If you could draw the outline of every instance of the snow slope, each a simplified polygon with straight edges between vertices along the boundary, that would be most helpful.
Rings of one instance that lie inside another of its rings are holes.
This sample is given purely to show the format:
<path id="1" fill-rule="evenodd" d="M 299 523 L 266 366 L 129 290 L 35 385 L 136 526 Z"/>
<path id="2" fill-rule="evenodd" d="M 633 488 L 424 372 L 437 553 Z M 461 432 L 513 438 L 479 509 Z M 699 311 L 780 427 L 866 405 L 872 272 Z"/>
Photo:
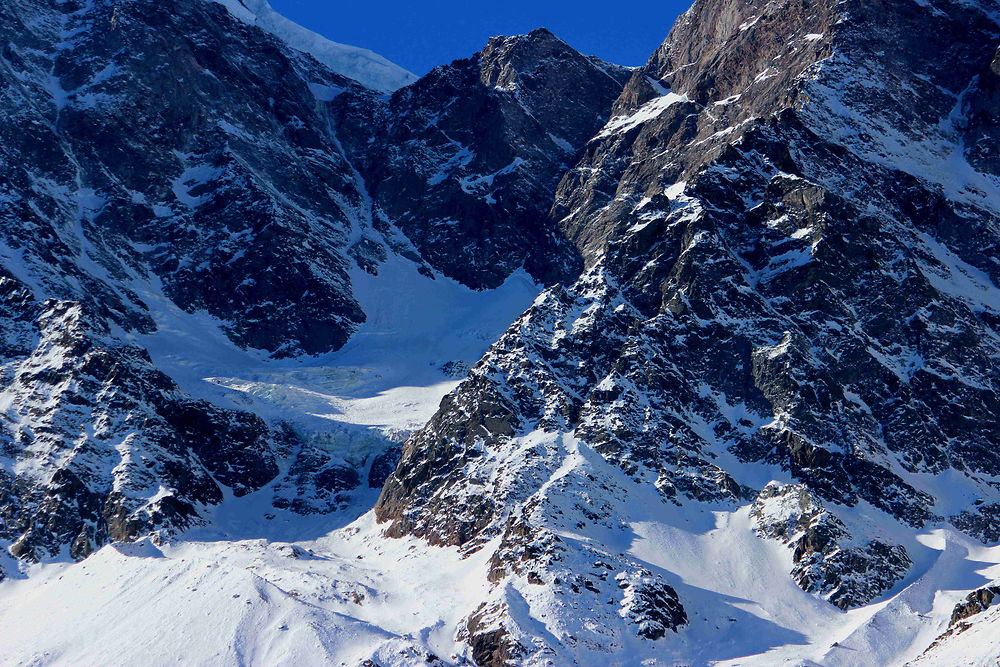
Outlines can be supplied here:
<path id="1" fill-rule="evenodd" d="M 0 645 L 0 664 L 295 665 L 357 664 L 368 658 L 395 665 L 423 664 L 431 652 L 455 656 L 466 650 L 457 643 L 452 630 L 485 594 L 488 551 L 466 560 L 454 549 L 429 549 L 417 540 L 384 540 L 370 513 L 346 528 L 340 528 L 373 506 L 378 489 L 360 488 L 352 492 L 353 505 L 345 511 L 306 516 L 273 507 L 274 483 L 240 499 L 228 492 L 221 506 L 202 509 L 211 522 L 171 545 L 113 544 L 80 563 L 60 562 L 28 567 L 9 558 L 3 562 L 11 578 L 0 584 L 0 621 L 9 624 Z M 356 464 L 423 424 L 469 368 L 542 288 L 520 270 L 496 290 L 474 291 L 448 278 L 423 276 L 415 263 L 394 255 L 373 275 L 357 269 L 350 278 L 368 319 L 345 348 L 328 355 L 276 360 L 262 351 L 239 348 L 226 337 L 221 322 L 204 313 L 186 313 L 167 298 L 156 280 L 135 280 L 131 285 L 150 308 L 158 330 L 148 335 L 121 334 L 148 350 L 155 363 L 191 395 L 293 424 L 300 434 Z M 466 577 L 468 586 L 453 586 Z"/>
<path id="2" fill-rule="evenodd" d="M 631 328 L 637 373 L 608 371 L 588 386 L 585 371 L 600 364 L 600 334 L 614 335 L 614 317 L 631 307 L 605 277 L 581 286 L 579 299 L 553 288 L 520 325 L 552 326 L 551 344 L 530 346 L 507 367 L 515 380 L 536 368 L 567 368 L 563 386 L 545 377 L 533 386 L 497 380 L 500 397 L 527 403 L 553 390 L 596 397 L 587 419 L 573 426 L 574 402 L 545 404 L 552 418 L 546 425 L 496 416 L 492 399 L 454 403 L 462 418 L 473 435 L 454 454 L 437 445 L 455 439 L 453 430 L 428 435 L 432 474 L 465 456 L 444 503 L 464 534 L 490 502 L 510 511 L 495 518 L 499 529 L 460 548 L 435 546 L 411 534 L 391 540 L 368 511 L 379 491 L 364 484 L 351 490 L 348 506 L 301 515 L 273 503 L 287 469 L 274 482 L 238 498 L 230 489 L 221 504 L 198 508 L 206 522 L 167 543 L 109 544 L 82 562 L 14 563 L 0 555 L 9 579 L 0 584 L 0 664 L 358 665 L 468 664 L 491 638 L 515 635 L 522 665 L 900 665 L 916 660 L 948 665 L 947 647 L 955 647 L 957 661 L 980 662 L 998 650 L 989 625 L 978 622 L 935 654 L 920 655 L 947 630 L 956 603 L 1000 577 L 1000 547 L 983 545 L 936 520 L 911 528 L 861 498 L 834 507 L 850 530 L 830 550 L 835 554 L 877 538 L 906 549 L 908 566 L 872 596 L 845 610 L 827 603 L 830 587 L 804 591 L 792 576 L 794 539 L 766 537 L 755 511 L 771 520 L 812 521 L 784 507 L 806 495 L 765 496 L 771 481 L 791 486 L 793 474 L 770 462 L 738 460 L 721 435 L 724 426 L 764 430 L 781 423 L 788 413 L 758 415 L 706 381 L 675 416 L 705 444 L 706 460 L 691 466 L 683 448 L 654 449 L 647 459 L 665 468 L 627 471 L 621 460 L 639 457 L 608 447 L 630 440 L 627 407 L 637 406 L 655 418 L 670 414 L 671 402 L 699 369 L 688 363 L 664 380 L 661 392 L 645 392 L 666 354 Z M 156 333 L 112 333 L 149 350 L 154 363 L 191 395 L 291 425 L 307 444 L 320 446 L 365 473 L 364 463 L 425 423 L 467 370 L 535 298 L 540 287 L 518 270 L 497 290 L 476 292 L 393 254 L 372 274 L 352 268 L 349 284 L 367 319 L 343 349 L 320 356 L 278 359 L 232 344 L 221 320 L 175 306 L 155 279 L 136 279 L 130 286 L 150 309 Z M 373 54 L 330 43 L 278 17 L 263 0 L 220 0 L 231 12 L 379 91 L 392 90 L 405 75 Z M 920 268 L 937 291 L 986 313 L 997 313 L 995 285 L 971 264 L 925 233 L 925 255 L 938 261 Z M 652 80 L 657 97 L 609 123 L 606 136 L 630 133 L 688 111 L 689 99 Z M 914 480 L 914 491 L 933 490 L 936 511 L 952 515 L 974 500 L 958 469 Z M 794 230 L 789 238 L 811 244 L 754 270 L 754 287 L 814 261 L 816 225 Z M 664 497 L 662 481 L 738 483 L 759 494 L 751 505 L 747 494 Z M 766 370 L 797 355 L 798 342 L 788 334 L 764 337 L 754 352 Z M 175 195 L 181 203 L 197 209 L 198 171 L 187 170 Z M 696 205 L 680 180 L 665 188 L 663 206 Z M 598 445 L 582 431 L 606 418 L 615 436 Z M 663 234 L 653 217 L 625 226 L 633 234 Z M 711 238 L 704 231 L 687 236 L 684 252 L 695 256 Z M 655 445 L 682 431 L 651 421 Z M 511 334 L 495 344 L 494 353 L 517 349 Z M 462 188 L 493 180 L 501 172 L 461 181 Z M 845 388 L 844 398 L 871 411 L 860 394 Z M 444 511 L 426 516 L 431 525 L 453 520 Z M 692 409 L 697 399 L 718 403 L 710 412 Z M 692 326 L 668 342 L 677 345 L 699 328 Z M 699 284 L 726 285 L 707 273 Z M 480 379 L 492 372 L 486 362 L 475 371 Z M 769 188 L 795 180 L 783 174 Z M 741 304 L 718 291 L 720 303 Z M 352 248 L 363 230 L 351 229 Z M 430 483 L 413 486 L 422 496 Z"/>
<path id="3" fill-rule="evenodd" d="M 190 541 L 159 547 L 149 542 L 109 545 L 82 563 L 35 566 L 29 578 L 0 584 L 0 622 L 5 630 L 0 647 L 0 664 L 113 665 L 357 664 L 371 657 L 388 666 L 431 664 L 431 654 L 453 665 L 468 659 L 468 649 L 458 639 L 460 620 L 488 594 L 485 577 L 494 543 L 468 558 L 454 548 L 429 547 L 418 539 L 386 540 L 369 513 L 349 526 L 317 539 L 293 543 L 262 539 Z M 927 549 L 922 569 L 886 600 L 845 613 L 797 589 L 782 573 L 791 557 L 779 544 L 755 536 L 745 511 L 699 514 L 659 504 L 644 510 L 639 486 L 626 490 L 637 518 L 624 535 L 634 535 L 629 553 L 654 570 L 667 573 L 684 598 L 694 623 L 666 645 L 631 640 L 634 660 L 604 659 L 607 665 L 849 665 L 854 667 L 902 665 L 916 658 L 946 627 L 954 603 L 986 580 L 1000 576 L 1000 547 L 985 548 L 952 531 L 928 531 L 918 537 Z M 960 637 L 969 660 L 978 660 L 992 638 L 977 627 Z M 599 476 L 619 474 L 586 454 L 569 462 Z M 557 614 L 566 603 L 556 597 L 539 606 L 545 614 Z M 576 619 L 586 624 L 603 611 L 595 608 Z M 598 652 L 582 664 L 597 664 Z M 505 596 L 521 595 L 508 586 Z"/>
<path id="4" fill-rule="evenodd" d="M 225 6 L 235 17 L 249 24 L 258 26 L 298 50 L 311 55 L 334 71 L 357 81 L 370 89 L 380 92 L 389 93 L 416 81 L 416 76 L 370 50 L 336 43 L 291 21 L 274 11 L 267 0 L 213 0 Z"/>
<path id="5" fill-rule="evenodd" d="M 408 552 L 414 545 L 401 542 L 378 547 L 346 534 L 309 547 L 263 541 L 189 543 L 161 549 L 148 542 L 108 546 L 82 564 L 42 567 L 31 580 L 8 585 L 0 611 L 6 629 L 0 647 L 1 664 L 123 665 L 127 664 L 252 665 L 355 665 L 372 656 L 396 665 L 423 664 L 428 652 L 413 647 L 430 644 L 449 652 L 454 643 L 434 631 L 453 619 L 439 615 L 443 609 L 463 607 L 463 595 L 471 597 L 480 591 L 447 586 L 462 579 L 462 572 L 482 569 L 482 559 L 461 561 L 452 550 Z M 455 604 L 429 606 L 415 604 L 437 590 L 437 599 Z M 384 586 L 382 571 L 393 571 L 392 589 Z M 418 639 L 406 637 L 408 629 L 424 627 Z"/>
<path id="6" fill-rule="evenodd" d="M 418 272 L 417 264 L 395 255 L 379 268 L 378 276 L 356 269 L 351 276 L 355 294 L 368 318 L 344 348 L 328 355 L 278 360 L 261 351 L 236 347 L 222 331 L 221 323 L 203 313 L 187 314 L 168 299 L 156 285 L 137 282 L 135 289 L 151 307 L 158 331 L 134 340 L 149 350 L 156 364 L 190 394 L 220 403 L 299 424 L 308 430 L 342 425 L 366 428 L 397 441 L 404 438 L 432 416 L 443 396 L 456 387 L 467 370 L 542 290 L 522 269 L 495 290 L 475 291 L 445 277 L 430 278 Z"/>

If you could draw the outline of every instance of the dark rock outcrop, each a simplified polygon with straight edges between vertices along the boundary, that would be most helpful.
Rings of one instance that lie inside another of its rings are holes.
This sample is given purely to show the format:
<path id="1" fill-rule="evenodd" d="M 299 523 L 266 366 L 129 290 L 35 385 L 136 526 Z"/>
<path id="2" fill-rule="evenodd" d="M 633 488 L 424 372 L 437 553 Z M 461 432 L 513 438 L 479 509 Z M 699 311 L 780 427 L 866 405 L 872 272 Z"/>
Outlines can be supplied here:
<path id="1" fill-rule="evenodd" d="M 949 626 L 953 626 L 962 621 L 989 609 L 1000 594 L 1000 586 L 987 586 L 971 593 L 967 597 L 965 601 L 959 604 L 954 609 L 950 621 Z"/>
<path id="2" fill-rule="evenodd" d="M 348 150 L 354 155 L 371 193 L 376 219 L 396 224 L 433 268 L 476 289 L 497 287 L 514 271 L 523 267 L 542 284 L 574 280 L 579 271 L 579 257 L 547 213 L 560 178 L 585 144 L 605 122 L 631 71 L 578 53 L 548 31 L 541 28 L 526 35 L 493 38 L 482 51 L 471 58 L 438 68 L 384 102 L 356 92 L 340 96 L 334 103 L 341 111 L 340 127 Z"/>
<path id="3" fill-rule="evenodd" d="M 913 564 L 905 548 L 897 544 L 888 544 L 880 538 L 861 542 L 835 514 L 821 504 L 805 486 L 770 484 L 759 493 L 750 510 L 757 534 L 784 542 L 792 551 L 793 568 L 790 574 L 802 589 L 820 595 L 842 609 L 854 608 L 870 602 L 903 578 Z"/>
<path id="4" fill-rule="evenodd" d="M 8 463 L 0 473 L 0 538 L 10 541 L 14 556 L 32 561 L 56 556 L 68 547 L 71 557 L 82 558 L 107 541 L 129 541 L 156 531 L 164 535 L 200 522 L 197 506 L 217 504 L 223 497 L 220 481 L 240 496 L 258 489 L 278 475 L 274 452 L 282 450 L 284 437 L 255 415 L 227 410 L 187 398 L 169 378 L 156 369 L 145 350 L 106 339 L 109 333 L 101 321 L 88 318 L 81 303 L 47 300 L 19 312 L 36 314 L 35 321 L 17 321 L 17 328 L 5 330 L 28 344 L 19 357 L 5 357 L 4 429 L 0 431 L 0 450 Z"/>

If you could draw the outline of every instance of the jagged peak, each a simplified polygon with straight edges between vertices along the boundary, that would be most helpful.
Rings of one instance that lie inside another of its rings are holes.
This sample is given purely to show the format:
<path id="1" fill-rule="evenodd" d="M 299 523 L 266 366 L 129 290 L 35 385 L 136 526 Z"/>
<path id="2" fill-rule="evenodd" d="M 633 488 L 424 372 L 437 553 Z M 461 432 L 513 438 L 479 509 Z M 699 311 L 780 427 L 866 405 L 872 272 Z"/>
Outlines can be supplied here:
<path id="1" fill-rule="evenodd" d="M 527 33 L 512 35 L 499 35 L 491 37 L 488 42 L 487 47 L 494 46 L 509 46 L 536 45 L 546 43 L 560 44 L 568 48 L 572 48 L 563 40 L 558 37 L 550 30 L 544 26 L 532 30 Z"/>
<path id="2" fill-rule="evenodd" d="M 582 54 L 544 26 L 520 35 L 492 37 L 478 55 L 483 83 L 500 88 L 510 88 L 522 74 L 535 71 L 540 65 L 553 62 L 574 63 L 580 66 L 595 67 L 623 85 L 633 69 L 604 61 L 598 57 Z"/>

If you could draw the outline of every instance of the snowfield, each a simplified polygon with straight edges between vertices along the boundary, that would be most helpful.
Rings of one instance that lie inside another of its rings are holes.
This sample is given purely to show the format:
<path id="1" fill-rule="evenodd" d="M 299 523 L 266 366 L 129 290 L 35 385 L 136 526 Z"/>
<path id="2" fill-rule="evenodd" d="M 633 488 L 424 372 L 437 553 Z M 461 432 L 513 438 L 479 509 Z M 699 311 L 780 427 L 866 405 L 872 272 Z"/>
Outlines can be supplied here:
<path id="1" fill-rule="evenodd" d="M 279 419 L 292 420 L 307 430 L 370 430 L 392 440 L 401 440 L 428 421 L 444 396 L 456 387 L 466 372 L 507 327 L 533 300 L 542 289 L 523 271 L 516 272 L 498 289 L 478 292 L 440 275 L 432 279 L 419 273 L 414 263 L 396 256 L 380 267 L 378 276 L 356 269 L 351 276 L 355 294 L 368 318 L 344 348 L 328 355 L 276 360 L 262 352 L 237 348 L 226 336 L 219 322 L 203 313 L 187 314 L 147 283 L 135 287 L 151 307 L 159 330 L 135 340 L 149 351 L 155 362 L 191 395 Z"/>
<path id="2" fill-rule="evenodd" d="M 449 664 L 462 664 L 468 649 L 455 639 L 458 622 L 488 594 L 484 578 L 493 544 L 466 558 L 455 548 L 430 547 L 417 539 L 385 539 L 369 512 L 347 526 L 308 540 L 227 539 L 221 534 L 158 547 L 151 542 L 109 545 L 84 562 L 34 566 L 29 577 L 0 584 L 1 663 L 7 665 L 176 665 L 355 665 L 370 657 L 391 666 L 429 664 L 431 653 Z M 952 531 L 934 530 L 919 535 L 923 559 L 905 585 L 885 600 L 846 613 L 800 590 L 784 574 L 792 563 L 787 549 L 753 534 L 745 508 L 733 513 L 659 511 L 630 525 L 628 553 L 668 577 L 697 621 L 665 646 L 636 641 L 635 651 L 645 665 L 831 665 L 884 667 L 913 661 L 946 628 L 953 606 L 972 590 L 1000 576 L 1000 547 L 986 548 Z M 997 642 L 988 625 L 959 636 L 964 653 L 918 661 L 920 665 L 994 664 L 982 658 Z M 297 519 L 293 532 L 308 535 L 336 522 L 335 517 Z M 632 665 L 640 662 L 606 660 L 599 664 Z M 558 609 L 560 601 L 551 599 L 545 607 Z"/>
<path id="3" fill-rule="evenodd" d="M 230 494 L 221 506 L 203 509 L 213 520 L 178 543 L 158 547 L 151 542 L 109 545 L 83 562 L 31 567 L 0 585 L 0 615 L 8 624 L 0 649 L 0 663 L 81 665 L 144 664 L 354 665 L 375 654 L 387 664 L 421 664 L 429 652 L 449 656 L 459 651 L 452 631 L 472 603 L 484 596 L 487 551 L 465 560 L 453 549 L 429 549 L 418 540 L 384 540 L 369 513 L 341 528 L 374 505 L 378 490 L 354 490 L 355 504 L 345 512 L 305 517 L 272 508 L 273 484 L 241 499 Z M 351 277 L 368 319 L 345 349 L 321 357 L 278 360 L 234 346 L 211 316 L 180 311 L 154 284 L 136 284 L 157 319 L 158 332 L 135 340 L 189 394 L 292 423 L 303 435 L 357 464 L 423 425 L 467 370 L 542 289 L 522 270 L 496 290 L 476 292 L 446 277 L 426 278 L 411 261 L 393 258 L 374 276 L 359 270 Z M 6 571 L 16 573 L 23 566 L 12 561 Z"/>

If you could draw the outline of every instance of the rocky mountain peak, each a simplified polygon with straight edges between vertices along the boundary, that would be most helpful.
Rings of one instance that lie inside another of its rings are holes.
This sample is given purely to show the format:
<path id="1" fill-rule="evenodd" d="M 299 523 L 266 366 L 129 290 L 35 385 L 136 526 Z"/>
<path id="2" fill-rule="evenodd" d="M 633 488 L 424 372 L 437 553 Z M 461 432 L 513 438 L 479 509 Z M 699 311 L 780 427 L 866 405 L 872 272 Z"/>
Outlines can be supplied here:
<path id="1" fill-rule="evenodd" d="M 595 57 L 582 55 L 545 28 L 539 28 L 525 35 L 492 38 L 478 56 L 481 79 L 485 85 L 513 96 L 535 114 L 542 125 L 555 130 L 554 134 L 563 139 L 570 145 L 580 146 L 595 133 L 593 122 L 607 117 L 607 107 L 591 107 L 592 100 L 603 99 L 610 88 L 619 90 L 632 74 L 631 69 L 607 63 Z"/>
<path id="2" fill-rule="evenodd" d="M 437 68 L 413 85 L 397 92 L 383 106 L 364 95 L 347 95 L 336 101 L 350 150 L 357 154 L 363 178 L 370 186 L 378 211 L 402 230 L 435 270 L 477 289 L 497 287 L 521 267 L 542 284 L 570 280 L 578 274 L 579 258 L 548 216 L 548 202 L 563 172 L 588 140 L 607 119 L 611 104 L 621 93 L 630 71 L 580 54 L 544 29 L 523 36 L 493 38 L 479 54 Z"/>
<path id="3" fill-rule="evenodd" d="M 568 61 L 590 60 L 576 51 L 546 28 L 539 28 L 529 33 L 521 35 L 492 37 L 478 56 L 484 85 L 514 90 L 520 76 L 541 77 L 546 73 L 545 66 L 566 68 Z M 608 68 L 622 69 L 607 63 Z"/>
<path id="4" fill-rule="evenodd" d="M 0 511 L 0 579 L 27 577 L 25 563 L 72 558 L 53 576 L 1 589 L 0 622 L 13 629 L 0 645 L 0 662 L 58 656 L 77 663 L 142 662 L 159 645 L 219 661 L 215 635 L 202 646 L 189 638 L 232 631 L 233 662 L 413 665 L 798 663 L 901 664 L 918 657 L 928 665 L 996 636 L 1000 521 L 1000 181 L 997 164 L 998 6 L 969 0 L 698 0 L 642 68 L 621 68 L 581 54 L 546 30 L 490 40 L 481 51 L 414 80 L 372 54 L 323 41 L 277 19 L 264 0 L 10 1 L 0 13 Z M 122 613 L 104 629 L 89 617 L 96 607 Z M 48 633 L 52 613 L 69 620 Z"/>
<path id="5" fill-rule="evenodd" d="M 785 543 L 793 553 L 789 574 L 801 589 L 846 609 L 866 604 L 898 584 L 915 565 L 914 532 L 945 524 L 987 541 L 997 497 L 991 478 L 1000 471 L 993 446 L 1000 404 L 997 368 L 997 182 L 987 169 L 973 166 L 965 140 L 972 94 L 987 97 L 997 34 L 992 4 L 738 2 L 697 2 L 645 67 L 633 74 L 607 121 L 560 183 L 551 215 L 584 258 L 584 273 L 574 284 L 548 289 L 493 347 L 424 429 L 411 437 L 375 511 L 390 535 L 412 535 L 474 551 L 501 540 L 492 559 L 524 597 L 543 607 L 548 596 L 570 595 L 564 568 L 590 560 L 594 544 L 621 569 L 639 564 L 611 533 L 637 529 L 631 512 L 651 492 L 695 515 L 728 506 L 734 520 L 750 501 L 757 535 Z M 552 651 L 584 661 L 585 649 L 552 644 L 521 624 L 510 596 L 483 605 L 508 638 L 508 652 Z M 944 502 L 931 476 L 955 474 L 974 501 Z M 541 570 L 555 572 L 548 595 L 526 583 Z M 588 636 L 611 652 L 618 639 Z M 957 287 L 975 275 L 975 289 Z M 986 419 L 955 420 L 958 412 Z M 855 508 L 874 508 L 862 520 Z"/>
<path id="6" fill-rule="evenodd" d="M 803 2 L 796 0 L 760 0 L 752 2 L 729 2 L 725 0 L 699 0 L 679 19 L 662 45 L 643 69 L 643 73 L 703 106 L 730 99 L 753 88 L 753 95 L 768 99 L 773 111 L 783 95 L 795 94 L 795 87 L 790 83 L 809 67 L 829 55 L 834 32 L 846 7 L 842 2 Z"/>

